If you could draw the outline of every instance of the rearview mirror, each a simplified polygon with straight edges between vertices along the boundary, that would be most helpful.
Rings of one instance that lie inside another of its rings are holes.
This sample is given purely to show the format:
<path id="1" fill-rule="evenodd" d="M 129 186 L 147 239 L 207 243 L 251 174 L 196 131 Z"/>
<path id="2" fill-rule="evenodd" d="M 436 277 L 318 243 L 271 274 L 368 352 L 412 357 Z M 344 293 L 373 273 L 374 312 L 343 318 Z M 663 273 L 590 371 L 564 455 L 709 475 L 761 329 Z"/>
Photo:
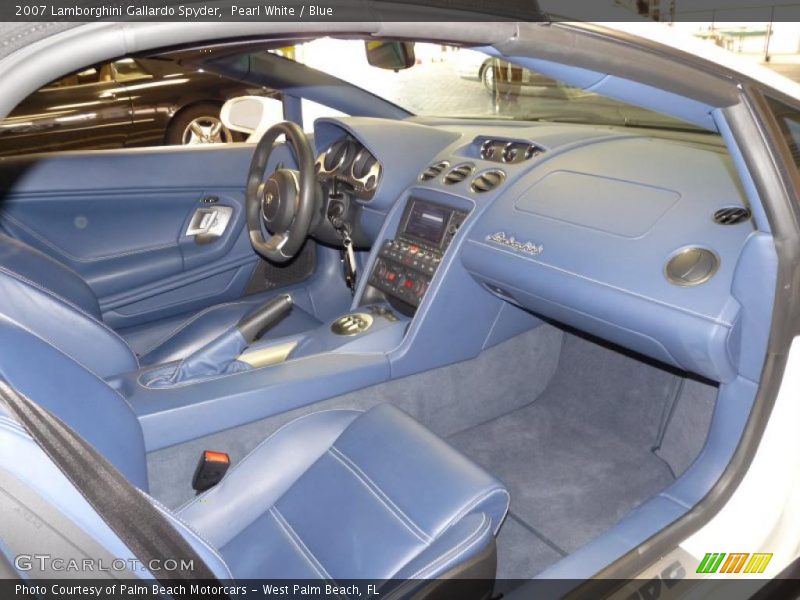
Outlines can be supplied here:
<path id="1" fill-rule="evenodd" d="M 416 62 L 413 42 L 396 42 L 374 41 L 365 41 L 365 47 L 367 59 L 370 65 L 378 68 L 396 71 L 412 67 Z"/>

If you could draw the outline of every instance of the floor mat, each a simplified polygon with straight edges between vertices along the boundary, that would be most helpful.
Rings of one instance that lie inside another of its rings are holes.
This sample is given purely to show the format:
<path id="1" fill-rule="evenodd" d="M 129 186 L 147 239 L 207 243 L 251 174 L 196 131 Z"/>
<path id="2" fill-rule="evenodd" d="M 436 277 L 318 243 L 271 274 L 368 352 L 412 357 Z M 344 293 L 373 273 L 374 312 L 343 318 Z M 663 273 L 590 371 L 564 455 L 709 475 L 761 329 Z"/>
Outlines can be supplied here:
<path id="1" fill-rule="evenodd" d="M 544 569 L 554 564 L 566 554 L 548 541 L 538 532 L 532 530 L 528 524 L 510 511 L 497 539 L 498 561 L 497 580 L 502 580 L 531 578 Z"/>
<path id="2" fill-rule="evenodd" d="M 557 555 L 570 553 L 615 524 L 624 515 L 674 481 L 668 465 L 651 451 L 659 435 L 660 426 L 674 399 L 680 380 L 678 375 L 570 334 L 565 340 L 558 369 L 546 390 L 529 405 L 449 437 L 451 443 L 488 469 L 508 486 L 511 496 L 511 517 L 498 537 L 501 577 L 525 578 L 540 572 L 557 560 Z"/>

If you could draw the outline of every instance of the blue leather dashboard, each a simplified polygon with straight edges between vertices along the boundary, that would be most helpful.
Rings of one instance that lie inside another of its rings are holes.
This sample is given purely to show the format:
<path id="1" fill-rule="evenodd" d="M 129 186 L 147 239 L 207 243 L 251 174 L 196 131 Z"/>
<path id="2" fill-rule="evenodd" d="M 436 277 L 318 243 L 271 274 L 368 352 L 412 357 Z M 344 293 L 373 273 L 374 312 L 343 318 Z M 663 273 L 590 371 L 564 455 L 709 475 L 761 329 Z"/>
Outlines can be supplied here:
<path id="1" fill-rule="evenodd" d="M 359 138 L 385 166 L 391 182 L 383 181 L 368 209 L 383 214 L 396 200 L 397 189 L 403 187 L 460 197 L 474 208 L 464 227 L 466 239 L 454 246 L 455 259 L 486 291 L 542 317 L 553 319 L 676 367 L 722 382 L 731 381 L 743 365 L 739 346 L 742 305 L 733 287 L 737 267 L 748 252 L 761 252 L 759 234 L 750 218 L 733 225 L 717 224 L 712 217 L 719 208 L 747 207 L 747 200 L 727 151 L 717 136 L 654 136 L 646 130 L 630 130 L 567 124 L 542 124 L 522 127 L 518 124 L 462 122 L 392 123 L 393 132 L 382 132 L 373 119 L 326 119 L 318 122 L 318 148 L 335 139 L 336 128 Z M 695 285 L 679 285 L 665 275 L 667 261 L 689 248 L 708 249 L 718 262 L 709 280 Z M 508 164 L 482 158 L 480 148 L 486 138 L 535 145 L 542 150 L 529 159 Z M 491 169 L 501 169 L 506 177 L 497 188 L 481 194 L 470 188 L 473 178 Z M 443 180 L 449 170 L 463 164 L 473 169 L 461 183 L 449 184 Z M 446 160 L 445 171 L 426 182 L 417 180 L 425 166 Z"/>

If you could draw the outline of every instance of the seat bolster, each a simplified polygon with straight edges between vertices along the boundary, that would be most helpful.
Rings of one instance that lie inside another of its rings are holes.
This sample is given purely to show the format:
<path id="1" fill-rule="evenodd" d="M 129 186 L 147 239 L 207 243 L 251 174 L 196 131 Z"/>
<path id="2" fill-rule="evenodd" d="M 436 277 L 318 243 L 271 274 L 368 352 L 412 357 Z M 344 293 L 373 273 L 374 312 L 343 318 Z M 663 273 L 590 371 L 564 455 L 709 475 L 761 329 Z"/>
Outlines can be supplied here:
<path id="1" fill-rule="evenodd" d="M 362 413 L 349 410 L 328 410 L 309 414 L 290 422 L 275 432 L 232 468 L 220 484 L 194 499 L 178 511 L 177 515 L 218 548 L 223 546 L 272 507 L 279 498 L 327 451 L 346 428 Z"/>
<path id="2" fill-rule="evenodd" d="M 136 486 L 146 492 L 148 486 L 144 439 L 138 419 L 125 399 L 95 374 L 85 369 L 71 357 L 44 339 L 34 335 L 0 314 L 0 348 L 14 349 L 4 353 L 0 366 L 0 375 L 9 385 L 58 417 L 88 442 Z"/>
<path id="3" fill-rule="evenodd" d="M 0 295 L 3 299 L 0 312 L 29 331 L 47 340 L 54 346 L 99 376 L 106 377 L 139 369 L 138 361 L 126 342 L 98 319 L 67 300 L 56 295 L 49 290 L 12 272 L 0 267 Z"/>
<path id="4" fill-rule="evenodd" d="M 494 538 L 491 518 L 485 513 L 474 513 L 462 519 L 451 527 L 408 563 L 392 577 L 396 580 L 409 580 L 432 579 L 441 576 L 454 567 L 461 564 L 478 555 L 488 548 L 493 542 Z M 398 589 L 395 593 L 402 591 Z"/>
<path id="5" fill-rule="evenodd" d="M 403 511 L 433 539 L 471 513 L 485 513 L 490 520 L 493 534 L 498 531 L 508 509 L 509 495 L 504 485 L 498 480 L 405 413 L 390 405 L 384 404 L 371 409 L 353 423 L 335 444 L 335 451 L 359 470 L 398 505 Z"/>
<path id="6" fill-rule="evenodd" d="M 183 537 L 197 553 L 217 578 L 222 580 L 234 578 L 232 573 L 219 551 L 190 526 L 179 517 L 161 504 L 152 497 L 148 497 L 153 505 L 169 520 L 171 524 Z"/>
<path id="7" fill-rule="evenodd" d="M 80 310 L 99 320 L 101 315 L 97 297 L 87 283 L 74 270 L 27 244 L 4 234 L 0 234 L 0 269 L 14 274 L 20 278 L 47 289 L 54 295 L 74 305 Z"/>

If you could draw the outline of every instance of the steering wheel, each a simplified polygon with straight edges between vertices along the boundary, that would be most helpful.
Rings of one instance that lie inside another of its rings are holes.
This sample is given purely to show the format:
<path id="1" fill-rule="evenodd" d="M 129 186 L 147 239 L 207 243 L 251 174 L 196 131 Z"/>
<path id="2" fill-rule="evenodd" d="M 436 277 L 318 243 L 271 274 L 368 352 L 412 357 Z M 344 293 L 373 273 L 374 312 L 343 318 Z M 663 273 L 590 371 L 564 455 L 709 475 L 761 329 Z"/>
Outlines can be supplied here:
<path id="1" fill-rule="evenodd" d="M 300 126 L 289 121 L 279 123 L 269 128 L 257 144 L 249 169 L 246 188 L 246 215 L 250 241 L 255 251 L 264 258 L 279 263 L 288 261 L 297 253 L 308 235 L 318 205 L 313 150 L 307 136 Z M 264 173 L 275 142 L 280 135 L 284 135 L 293 150 L 300 170 L 287 169 L 280 166 L 265 180 Z M 265 240 L 262 224 L 272 236 Z"/>

